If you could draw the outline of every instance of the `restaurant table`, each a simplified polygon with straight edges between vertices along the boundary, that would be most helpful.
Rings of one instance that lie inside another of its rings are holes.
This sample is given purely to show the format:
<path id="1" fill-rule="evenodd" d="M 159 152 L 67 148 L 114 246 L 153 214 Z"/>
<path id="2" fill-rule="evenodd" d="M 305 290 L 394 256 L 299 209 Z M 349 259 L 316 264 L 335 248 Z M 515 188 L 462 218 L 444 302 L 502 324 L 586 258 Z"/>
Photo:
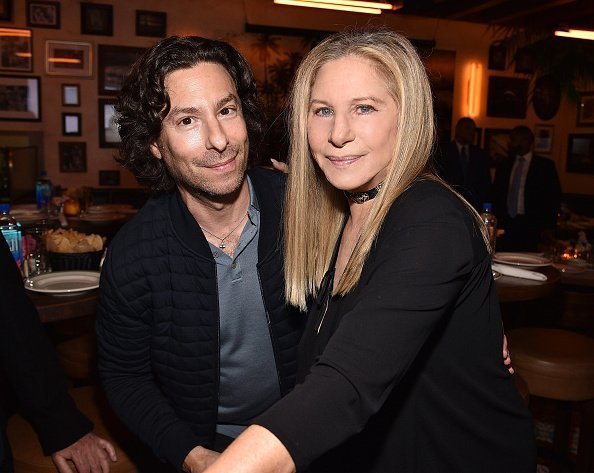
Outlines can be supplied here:
<path id="1" fill-rule="evenodd" d="M 551 266 L 533 269 L 546 275 L 547 281 L 537 281 L 502 275 L 496 282 L 497 293 L 499 301 L 503 303 L 514 302 L 521 302 L 534 300 L 544 298 L 555 295 L 559 287 L 561 279 L 561 273 Z"/>
<path id="2" fill-rule="evenodd" d="M 594 268 L 589 268 L 582 272 L 561 272 L 561 283 L 565 286 L 578 286 L 584 288 L 590 288 L 594 290 Z"/>
<path id="3" fill-rule="evenodd" d="M 30 298 L 33 302 L 38 311 L 40 319 L 42 323 L 51 323 L 83 317 L 96 315 L 98 300 L 98 288 L 79 295 L 53 295 L 40 293 L 32 291 L 27 291 Z"/>

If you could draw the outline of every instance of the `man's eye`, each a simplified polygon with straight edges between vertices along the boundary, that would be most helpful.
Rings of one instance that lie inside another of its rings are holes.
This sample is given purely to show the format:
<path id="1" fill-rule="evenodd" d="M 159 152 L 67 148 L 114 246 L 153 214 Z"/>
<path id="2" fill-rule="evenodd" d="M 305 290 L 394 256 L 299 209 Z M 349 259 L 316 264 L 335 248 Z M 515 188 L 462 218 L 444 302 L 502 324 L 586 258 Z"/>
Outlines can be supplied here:
<path id="1" fill-rule="evenodd" d="M 183 125 L 191 125 L 193 123 L 193 119 L 190 117 L 184 117 L 184 118 L 180 120 L 180 124 Z"/>
<path id="2" fill-rule="evenodd" d="M 232 115 L 235 111 L 235 109 L 231 107 L 226 107 L 222 109 L 221 108 L 220 115 L 225 116 L 227 116 Z"/>

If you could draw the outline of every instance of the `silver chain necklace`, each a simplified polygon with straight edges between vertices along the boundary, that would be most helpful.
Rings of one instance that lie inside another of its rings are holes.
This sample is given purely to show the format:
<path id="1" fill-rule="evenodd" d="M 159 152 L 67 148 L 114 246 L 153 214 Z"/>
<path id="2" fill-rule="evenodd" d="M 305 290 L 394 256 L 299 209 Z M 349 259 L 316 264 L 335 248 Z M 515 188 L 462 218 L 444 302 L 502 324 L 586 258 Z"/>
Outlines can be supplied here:
<path id="1" fill-rule="evenodd" d="M 221 249 L 225 249 L 226 247 L 224 241 L 235 232 L 240 225 L 248 214 L 247 215 L 247 211 L 246 214 L 242 216 L 242 217 L 238 223 L 226 236 L 222 237 L 222 238 L 210 232 L 200 225 L 199 224 L 200 227 L 203 231 L 219 240 L 220 240 L 220 244 L 217 246 Z"/>

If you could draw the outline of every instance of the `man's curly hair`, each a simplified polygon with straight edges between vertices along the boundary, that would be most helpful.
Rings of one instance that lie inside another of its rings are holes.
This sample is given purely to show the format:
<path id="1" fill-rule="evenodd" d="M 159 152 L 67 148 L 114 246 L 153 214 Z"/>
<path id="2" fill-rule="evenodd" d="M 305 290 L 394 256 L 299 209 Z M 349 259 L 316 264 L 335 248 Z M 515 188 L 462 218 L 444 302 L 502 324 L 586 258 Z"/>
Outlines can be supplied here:
<path id="1" fill-rule="evenodd" d="M 170 98 L 164 85 L 167 75 L 177 70 L 190 68 L 201 62 L 220 64 L 229 74 L 237 90 L 247 128 L 250 146 L 250 157 L 254 157 L 261 142 L 264 126 L 263 114 L 257 96 L 256 84 L 250 66 L 243 56 L 227 43 L 195 36 L 180 37 L 172 36 L 161 41 L 146 51 L 132 67 L 125 81 L 115 107 L 119 132 L 121 139 L 120 156 L 115 159 L 134 174 L 139 183 L 149 188 L 151 192 L 158 194 L 172 191 L 176 186 L 161 160 L 154 157 L 150 148 L 151 144 L 157 141 L 161 131 L 163 118 L 170 112 Z"/>

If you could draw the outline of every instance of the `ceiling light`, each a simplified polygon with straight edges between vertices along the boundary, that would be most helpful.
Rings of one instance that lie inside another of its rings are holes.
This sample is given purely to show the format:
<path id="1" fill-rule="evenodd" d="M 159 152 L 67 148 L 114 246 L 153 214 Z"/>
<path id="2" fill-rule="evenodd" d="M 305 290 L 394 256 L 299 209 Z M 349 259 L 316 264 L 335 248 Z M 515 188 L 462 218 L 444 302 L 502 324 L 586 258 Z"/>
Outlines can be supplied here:
<path id="1" fill-rule="evenodd" d="M 402 7 L 402 5 L 395 6 L 389 3 L 383 2 L 366 1 L 346 0 L 274 0 L 274 3 L 278 4 L 296 6 L 300 6 L 313 8 L 317 8 L 373 14 L 381 14 L 382 10 L 394 10 Z"/>
<path id="2" fill-rule="evenodd" d="M 559 29 L 554 32 L 556 36 L 578 39 L 594 40 L 594 31 L 587 30 L 571 29 Z"/>

